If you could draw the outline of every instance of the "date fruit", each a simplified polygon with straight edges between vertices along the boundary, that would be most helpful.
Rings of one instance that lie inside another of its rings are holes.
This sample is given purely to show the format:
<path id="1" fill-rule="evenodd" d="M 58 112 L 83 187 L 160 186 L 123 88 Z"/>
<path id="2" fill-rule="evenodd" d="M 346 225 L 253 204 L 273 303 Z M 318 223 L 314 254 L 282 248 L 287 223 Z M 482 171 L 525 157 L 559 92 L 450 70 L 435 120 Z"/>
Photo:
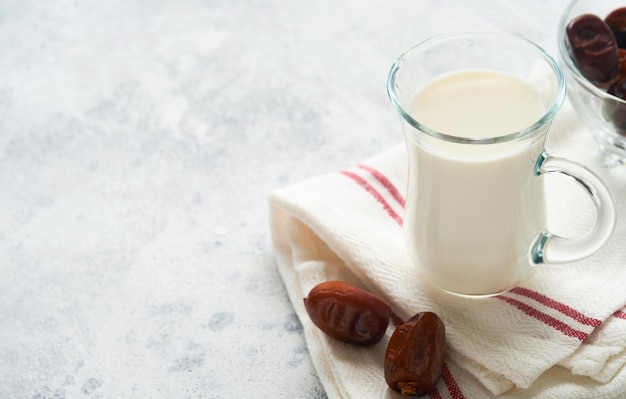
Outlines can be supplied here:
<path id="1" fill-rule="evenodd" d="M 595 15 L 589 14 L 585 14 L 571 20 L 566 29 L 567 37 L 569 41 L 569 49 L 570 55 L 580 72 L 584 76 L 595 84 L 601 86 L 614 78 L 618 71 L 619 66 L 618 47 L 614 34 L 604 20 Z"/>
<path id="2" fill-rule="evenodd" d="M 304 305 L 313 323 L 325 333 L 336 339 L 353 345 L 366 346 L 374 345 L 382 339 L 388 327 L 391 311 L 387 304 L 380 298 L 362 289 L 341 281 L 326 281 L 315 286 L 309 293 L 308 297 L 304 299 Z"/>
<path id="3" fill-rule="evenodd" d="M 612 31 L 617 41 L 618 47 L 622 48 L 626 47 L 626 7 L 622 7 L 614 10 L 605 18 L 605 21 Z"/>
<path id="4" fill-rule="evenodd" d="M 618 52 L 619 64 L 618 77 L 621 77 L 626 78 L 626 49 L 620 48 L 619 47 Z"/>
<path id="5" fill-rule="evenodd" d="M 443 369 L 445 354 L 445 327 L 442 321 L 434 312 L 420 312 L 403 324 L 397 327 L 391 337 L 387 347 L 384 362 L 384 373 L 386 382 L 390 388 L 405 395 L 424 395 L 434 390 L 440 378 Z"/>

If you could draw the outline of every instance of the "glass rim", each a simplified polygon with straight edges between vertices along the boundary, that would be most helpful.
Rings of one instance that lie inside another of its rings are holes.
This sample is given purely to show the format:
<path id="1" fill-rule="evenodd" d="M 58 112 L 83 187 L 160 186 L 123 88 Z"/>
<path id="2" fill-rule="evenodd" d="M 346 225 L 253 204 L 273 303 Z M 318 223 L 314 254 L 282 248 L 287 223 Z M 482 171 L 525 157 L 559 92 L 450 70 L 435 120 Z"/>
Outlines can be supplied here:
<path id="1" fill-rule="evenodd" d="M 566 94 L 566 86 L 564 74 L 557 62 L 548 52 L 534 42 L 519 36 L 500 32 L 478 31 L 466 31 L 433 36 L 413 46 L 400 55 L 391 67 L 387 81 L 387 89 L 388 95 L 394 107 L 404 120 L 419 131 L 439 140 L 463 144 L 490 144 L 508 142 L 528 136 L 539 131 L 540 127 L 546 125 L 554 118 L 564 102 Z M 443 133 L 430 128 L 413 118 L 401 103 L 395 91 L 396 77 L 405 61 L 423 48 L 440 41 L 470 36 L 483 37 L 490 39 L 503 39 L 523 45 L 532 49 L 542 58 L 554 73 L 557 85 L 557 92 L 555 98 L 549 108 L 537 121 L 521 130 L 503 135 L 481 138 L 471 138 Z"/>

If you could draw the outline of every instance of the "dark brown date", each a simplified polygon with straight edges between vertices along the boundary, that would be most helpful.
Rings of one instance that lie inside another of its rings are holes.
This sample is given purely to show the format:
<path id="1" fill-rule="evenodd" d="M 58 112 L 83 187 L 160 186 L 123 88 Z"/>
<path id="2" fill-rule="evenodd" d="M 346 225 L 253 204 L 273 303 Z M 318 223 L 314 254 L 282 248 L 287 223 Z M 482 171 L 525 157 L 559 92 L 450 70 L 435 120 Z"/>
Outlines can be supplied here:
<path id="1" fill-rule="evenodd" d="M 584 14 L 572 20 L 566 28 L 566 32 L 569 43 L 568 49 L 573 60 L 582 75 L 600 87 L 604 86 L 616 76 L 619 66 L 618 47 L 614 34 L 604 20 L 595 15 L 589 14 Z"/>
<path id="2" fill-rule="evenodd" d="M 387 347 L 384 363 L 384 373 L 386 382 L 390 388 L 405 395 L 424 395 L 434 390 L 440 378 L 443 369 L 446 345 L 445 340 L 445 327 L 442 321 L 434 312 L 420 312 L 405 323 L 397 327 L 391 337 Z"/>
<path id="3" fill-rule="evenodd" d="M 362 289 L 341 281 L 328 281 L 316 285 L 309 293 L 308 297 L 304 299 L 304 305 L 313 323 L 324 332 L 335 339 L 351 344 L 363 346 L 368 346 L 378 343 L 384 335 L 388 326 L 391 312 L 387 304 L 380 298 Z"/>
<path id="4" fill-rule="evenodd" d="M 614 10 L 605 18 L 605 21 L 612 31 L 615 37 L 618 47 L 622 48 L 626 48 L 626 7 L 622 7 Z"/>
<path id="5" fill-rule="evenodd" d="M 626 49 L 619 48 L 618 51 L 619 64 L 618 77 L 622 77 L 626 78 Z"/>

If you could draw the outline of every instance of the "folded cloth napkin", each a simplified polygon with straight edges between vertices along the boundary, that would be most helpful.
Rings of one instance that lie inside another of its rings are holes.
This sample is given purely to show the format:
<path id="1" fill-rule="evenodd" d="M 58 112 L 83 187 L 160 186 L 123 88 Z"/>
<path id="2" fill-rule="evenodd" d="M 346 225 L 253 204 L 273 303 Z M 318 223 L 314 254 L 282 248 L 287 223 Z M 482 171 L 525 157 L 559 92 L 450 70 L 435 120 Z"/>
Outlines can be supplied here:
<path id="1" fill-rule="evenodd" d="M 465 299 L 443 294 L 424 284 L 408 258 L 401 229 L 407 169 L 405 147 L 399 144 L 357 165 L 335 173 L 316 177 L 277 190 L 270 195 L 270 225 L 276 259 L 289 296 L 302 323 L 310 355 L 329 398 L 395 398 L 401 396 L 387 387 L 383 375 L 383 357 L 393 326 L 382 341 L 370 348 L 354 347 L 329 338 L 312 324 L 303 306 L 303 299 L 314 285 L 327 280 L 342 280 L 364 288 L 384 299 L 397 315 L 405 319 L 420 311 L 435 311 L 446 324 L 448 352 L 442 377 L 432 398 L 623 398 L 626 394 L 626 254 L 626 226 L 622 215 L 626 215 L 626 169 L 606 168 L 596 151 L 592 135 L 567 102 L 554 123 L 548 146 L 549 153 L 583 163 L 596 172 L 609 187 L 616 200 L 618 219 L 615 233 L 601 251 L 586 259 L 572 264 L 539 266 L 530 280 L 502 295 L 485 299 Z M 593 219 L 592 205 L 580 188 L 565 179 L 547 176 L 549 226 L 557 232 L 577 233 L 585 230 Z"/>

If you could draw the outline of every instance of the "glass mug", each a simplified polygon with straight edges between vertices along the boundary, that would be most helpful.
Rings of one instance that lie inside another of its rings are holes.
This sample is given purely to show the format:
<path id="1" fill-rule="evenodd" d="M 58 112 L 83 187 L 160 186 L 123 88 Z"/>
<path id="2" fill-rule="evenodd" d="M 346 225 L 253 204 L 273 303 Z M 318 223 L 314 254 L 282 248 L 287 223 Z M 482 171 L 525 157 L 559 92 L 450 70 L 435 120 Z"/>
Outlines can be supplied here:
<path id="1" fill-rule="evenodd" d="M 468 32 L 434 37 L 415 46 L 399 57 L 391 69 L 387 84 L 389 98 L 402 118 L 409 163 L 405 216 L 403 224 L 409 255 L 426 280 L 447 292 L 465 296 L 491 296 L 507 291 L 529 278 L 535 266 L 540 264 L 574 262 L 597 252 L 612 234 L 615 223 L 615 209 L 609 191 L 599 178 L 584 166 L 565 159 L 551 156 L 544 150 L 549 128 L 565 98 L 566 89 L 563 74 L 554 59 L 534 43 L 519 37 L 497 33 Z M 564 238 L 548 232 L 543 176 L 550 173 L 559 173 L 571 178 L 587 192 L 595 205 L 596 219 L 594 226 L 582 237 Z"/>

